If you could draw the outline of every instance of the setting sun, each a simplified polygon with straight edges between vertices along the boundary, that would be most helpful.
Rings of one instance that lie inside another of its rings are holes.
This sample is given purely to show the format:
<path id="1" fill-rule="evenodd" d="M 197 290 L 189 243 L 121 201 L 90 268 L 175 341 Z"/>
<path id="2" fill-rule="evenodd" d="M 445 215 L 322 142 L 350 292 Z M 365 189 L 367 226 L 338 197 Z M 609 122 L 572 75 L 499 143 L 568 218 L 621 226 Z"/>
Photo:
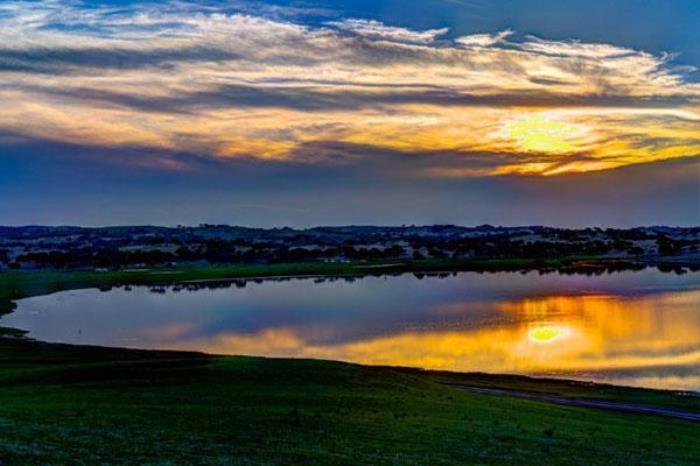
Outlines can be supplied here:
<path id="1" fill-rule="evenodd" d="M 543 326 L 538 326 L 529 330 L 528 334 L 528 338 L 531 342 L 539 344 L 548 344 L 564 338 L 568 337 L 569 333 L 568 329 L 563 327 L 548 325 Z"/>
<path id="2" fill-rule="evenodd" d="M 583 125 L 570 123 L 548 115 L 535 114 L 508 121 L 504 125 L 500 133 L 501 137 L 514 140 L 523 151 L 552 154 L 571 153 L 584 148 L 589 134 L 589 128 Z"/>

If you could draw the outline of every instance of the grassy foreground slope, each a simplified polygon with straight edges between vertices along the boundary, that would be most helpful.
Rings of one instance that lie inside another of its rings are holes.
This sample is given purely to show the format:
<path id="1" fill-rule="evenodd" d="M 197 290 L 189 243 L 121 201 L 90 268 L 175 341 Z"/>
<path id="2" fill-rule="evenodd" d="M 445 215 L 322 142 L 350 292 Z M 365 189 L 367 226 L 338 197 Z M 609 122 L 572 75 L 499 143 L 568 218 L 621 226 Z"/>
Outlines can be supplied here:
<path id="1" fill-rule="evenodd" d="M 213 357 L 190 353 L 156 352 L 56 345 L 9 339 L 0 341 L 0 461 L 4 464 L 334 464 L 649 464 L 696 464 L 700 461 L 699 424 L 680 420 L 552 405 L 539 402 L 465 392 L 447 383 L 474 382 L 588 396 L 647 398 L 692 408 L 698 402 L 662 392 L 592 387 L 561 382 L 438 373 L 305 360 L 281 360 L 245 357 Z"/>

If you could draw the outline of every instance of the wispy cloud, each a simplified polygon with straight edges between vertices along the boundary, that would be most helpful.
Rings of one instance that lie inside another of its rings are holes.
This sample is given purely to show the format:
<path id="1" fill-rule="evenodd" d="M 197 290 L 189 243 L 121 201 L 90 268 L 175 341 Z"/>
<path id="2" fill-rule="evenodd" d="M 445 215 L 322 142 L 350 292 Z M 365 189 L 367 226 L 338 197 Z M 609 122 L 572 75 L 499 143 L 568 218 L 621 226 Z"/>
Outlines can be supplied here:
<path id="1" fill-rule="evenodd" d="M 379 21 L 373 20 L 351 19 L 346 19 L 342 21 L 328 22 L 327 25 L 342 31 L 348 31 L 362 37 L 373 39 L 383 39 L 397 42 L 418 43 L 428 44 L 435 41 L 439 37 L 445 35 L 450 29 L 444 28 L 418 31 L 400 27 L 388 26 Z"/>
<path id="2" fill-rule="evenodd" d="M 506 30 L 493 34 L 475 34 L 459 37 L 455 39 L 455 43 L 469 47 L 490 47 L 501 43 L 506 39 L 513 34 L 513 30 Z"/>
<path id="3" fill-rule="evenodd" d="M 624 165 L 700 154 L 700 85 L 684 80 L 688 69 L 673 66 L 671 55 L 657 55 L 610 44 L 547 40 L 504 31 L 451 38 L 447 29 L 415 30 L 363 19 L 343 19 L 312 26 L 304 22 L 304 16 L 323 13 L 312 9 L 285 8 L 249 2 L 211 3 L 177 2 L 90 7 L 76 0 L 42 2 L 5 2 L 0 5 L 0 82 L 0 129 L 30 137 L 114 148 L 133 146 L 187 152 L 215 158 L 235 157 L 308 163 L 333 163 L 343 149 L 362 147 L 362 161 L 381 153 L 441 154 L 439 163 L 420 164 L 424 176 L 478 176 L 507 173 L 548 174 L 605 169 Z"/>

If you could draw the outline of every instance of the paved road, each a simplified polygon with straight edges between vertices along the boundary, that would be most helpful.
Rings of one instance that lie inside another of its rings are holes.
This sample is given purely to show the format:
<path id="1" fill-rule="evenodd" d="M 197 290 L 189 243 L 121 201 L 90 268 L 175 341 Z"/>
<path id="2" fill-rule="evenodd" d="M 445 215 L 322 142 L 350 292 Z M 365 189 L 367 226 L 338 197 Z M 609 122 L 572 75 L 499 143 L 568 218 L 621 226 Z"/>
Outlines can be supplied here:
<path id="1" fill-rule="evenodd" d="M 627 413 L 652 415 L 670 417 L 695 422 L 700 422 L 700 413 L 690 412 L 667 408 L 644 405 L 627 404 L 610 401 L 597 400 L 574 398 L 570 398 L 554 395 L 541 394 L 512 390 L 464 386 L 459 385 L 458 388 L 471 392 L 499 396 L 505 396 L 569 406 L 603 409 Z"/>

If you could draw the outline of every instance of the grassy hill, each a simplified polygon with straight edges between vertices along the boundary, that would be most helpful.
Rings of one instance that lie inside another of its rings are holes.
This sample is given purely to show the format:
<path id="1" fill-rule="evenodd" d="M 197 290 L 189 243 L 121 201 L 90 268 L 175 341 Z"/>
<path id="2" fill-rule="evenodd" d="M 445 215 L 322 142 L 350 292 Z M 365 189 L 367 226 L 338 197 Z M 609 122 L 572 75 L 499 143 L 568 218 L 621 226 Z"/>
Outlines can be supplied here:
<path id="1" fill-rule="evenodd" d="M 58 345 L 8 339 L 0 341 L 0 461 L 6 465 L 57 464 L 380 464 L 649 464 L 696 464 L 700 462 L 699 424 L 666 418 L 553 405 L 534 401 L 466 392 L 454 384 L 515 388 L 577 396 L 652 403 L 699 411 L 698 398 L 658 391 L 617 388 L 560 381 L 541 381 L 518 377 L 454 374 L 403 369 L 371 367 L 320 361 L 208 356 L 194 353 L 159 352 Z"/>

